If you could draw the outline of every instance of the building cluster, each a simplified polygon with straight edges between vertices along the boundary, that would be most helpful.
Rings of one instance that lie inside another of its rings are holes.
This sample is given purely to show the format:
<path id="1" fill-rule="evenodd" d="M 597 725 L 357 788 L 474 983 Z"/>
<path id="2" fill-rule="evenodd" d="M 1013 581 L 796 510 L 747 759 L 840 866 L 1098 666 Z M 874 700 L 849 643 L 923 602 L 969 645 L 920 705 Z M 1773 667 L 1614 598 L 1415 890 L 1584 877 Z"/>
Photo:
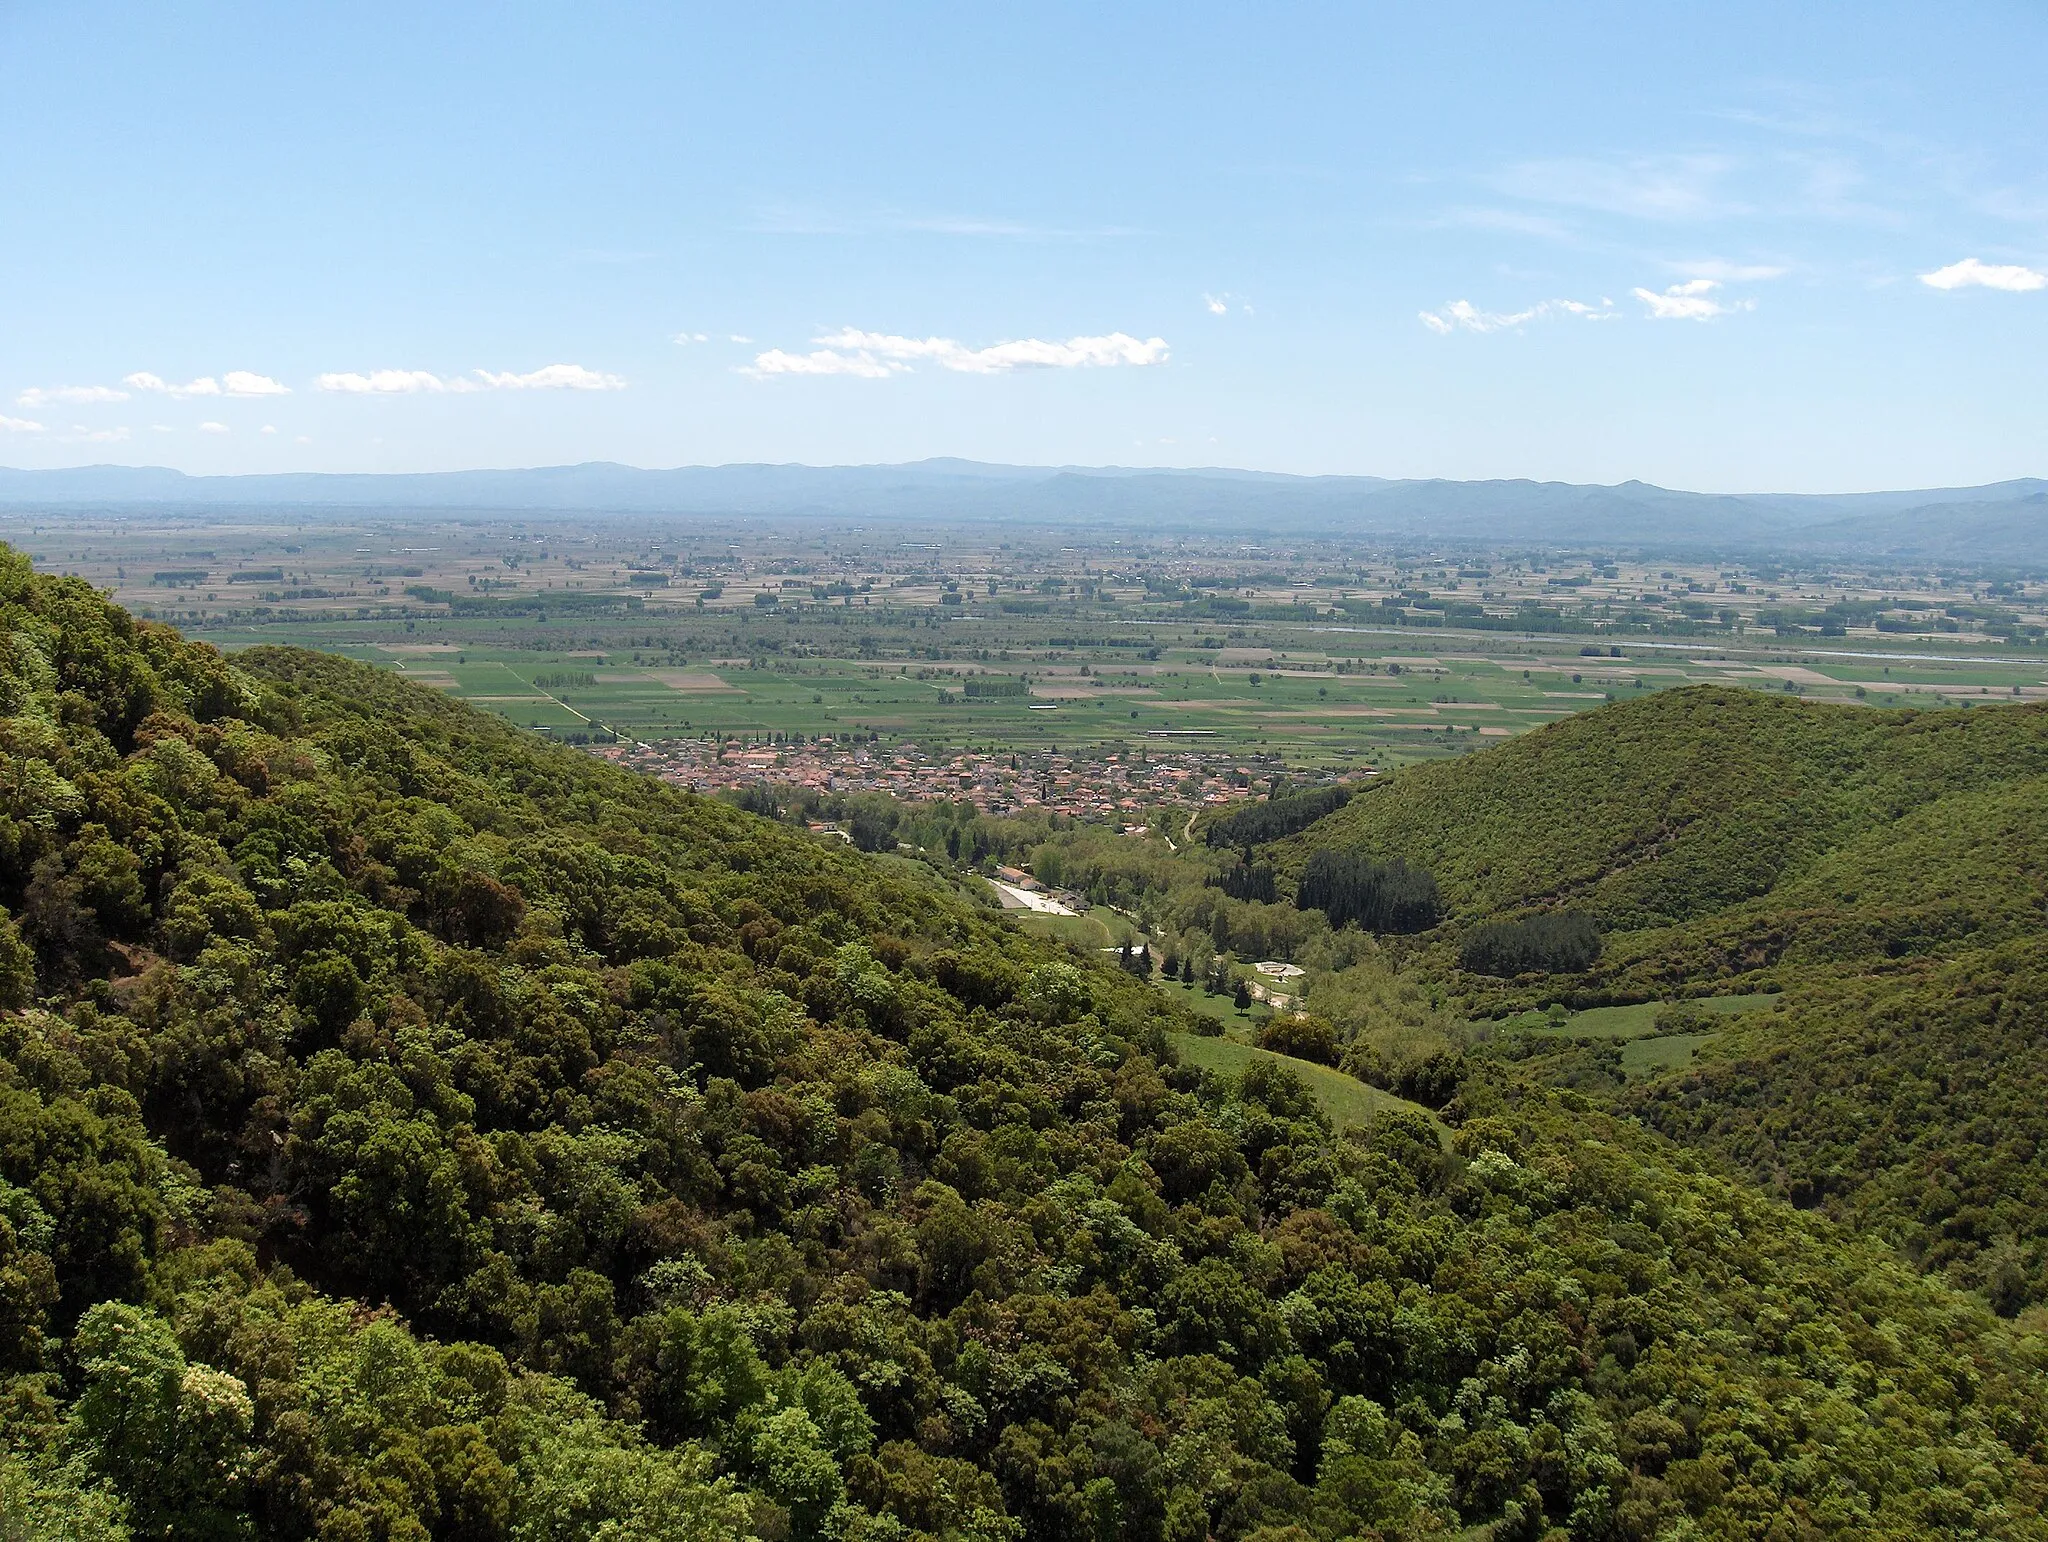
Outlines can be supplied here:
<path id="1" fill-rule="evenodd" d="M 1270 779 L 1278 767 L 1251 762 L 1222 751 L 1168 750 L 1106 754 L 1098 758 L 1051 753 L 927 753 L 914 744 L 818 741 L 756 746 L 703 737 L 593 746 L 593 752 L 620 764 L 706 794 L 749 787 L 804 788 L 823 795 L 878 791 L 905 800 L 962 799 L 995 816 L 1038 809 L 1084 819 L 1113 821 L 1163 803 L 1215 806 L 1241 800 Z"/>

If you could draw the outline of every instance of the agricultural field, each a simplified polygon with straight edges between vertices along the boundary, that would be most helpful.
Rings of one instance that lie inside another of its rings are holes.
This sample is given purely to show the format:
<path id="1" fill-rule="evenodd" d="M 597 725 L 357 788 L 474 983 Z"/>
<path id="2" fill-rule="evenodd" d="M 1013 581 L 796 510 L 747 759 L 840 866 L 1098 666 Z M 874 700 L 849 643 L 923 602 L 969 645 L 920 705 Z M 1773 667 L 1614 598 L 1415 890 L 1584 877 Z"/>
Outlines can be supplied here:
<path id="1" fill-rule="evenodd" d="M 1605 702 L 1703 682 L 1866 704 L 1963 705 L 2047 696 L 2048 589 L 2006 575 L 1781 567 L 1588 552 L 1390 550 L 1328 538 L 1270 548 L 1196 535 L 784 524 L 483 518 L 232 524 L 175 518 L 75 518 L 47 526 L 17 514 L 0 531 L 47 570 L 79 573 L 126 605 L 228 649 L 287 642 L 367 660 L 558 738 L 647 748 L 679 779 L 714 790 L 744 778 L 725 746 L 787 746 L 828 762 L 856 743 L 909 754 L 916 797 L 958 791 L 970 756 L 1180 759 L 1193 802 L 1224 790 L 1211 774 L 1245 767 L 1338 776 L 1460 754 Z"/>
<path id="2" fill-rule="evenodd" d="M 1796 666 L 1730 656 L 1589 658 L 1532 643 L 1483 651 L 1379 652 L 1303 648 L 1304 637 L 1273 634 L 1288 647 L 1160 648 L 1160 658 L 1139 663 L 1066 649 L 1034 649 L 1012 636 L 1006 677 L 1026 682 L 1017 697 L 969 698 L 961 686 L 996 670 L 937 667 L 907 658 L 725 656 L 718 638 L 664 637 L 668 649 L 532 647 L 365 638 L 359 628 L 292 627 L 292 640 L 383 665 L 530 727 L 557 733 L 607 733 L 632 740 L 701 739 L 783 742 L 793 736 L 870 734 L 937 753 L 1116 747 L 1277 749 L 1294 768 L 1390 763 L 1457 753 L 1601 703 L 1684 684 L 1723 683 L 1880 704 L 1935 704 L 2048 695 L 2037 661 L 1919 660 L 1892 665 L 1814 658 Z M 228 627 L 202 633 L 229 648 L 275 638 L 276 628 Z M 410 636 L 455 631 L 460 623 L 426 623 Z"/>

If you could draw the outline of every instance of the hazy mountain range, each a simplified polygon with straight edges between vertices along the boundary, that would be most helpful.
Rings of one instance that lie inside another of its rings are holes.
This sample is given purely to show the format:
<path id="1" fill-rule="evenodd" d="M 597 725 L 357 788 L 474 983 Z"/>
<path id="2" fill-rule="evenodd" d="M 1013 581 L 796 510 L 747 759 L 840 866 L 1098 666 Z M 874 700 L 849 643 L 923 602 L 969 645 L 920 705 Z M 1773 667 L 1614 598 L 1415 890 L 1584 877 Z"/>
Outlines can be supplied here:
<path id="1" fill-rule="evenodd" d="M 1346 534 L 1448 542 L 1545 542 L 1671 549 L 1769 549 L 2018 564 L 2048 564 L 2048 481 L 2028 478 L 1978 487 L 1847 494 L 1701 494 L 1632 481 L 1610 486 L 1520 480 L 1464 481 L 1295 476 L 1224 469 L 1165 470 L 1010 466 L 936 458 L 912 464 L 832 467 L 760 464 L 644 469 L 612 463 L 435 473 L 194 476 L 166 468 L 103 465 L 56 470 L 0 470 L 0 505 L 22 511 L 95 509 L 482 512 L 982 521 L 1262 534 Z"/>

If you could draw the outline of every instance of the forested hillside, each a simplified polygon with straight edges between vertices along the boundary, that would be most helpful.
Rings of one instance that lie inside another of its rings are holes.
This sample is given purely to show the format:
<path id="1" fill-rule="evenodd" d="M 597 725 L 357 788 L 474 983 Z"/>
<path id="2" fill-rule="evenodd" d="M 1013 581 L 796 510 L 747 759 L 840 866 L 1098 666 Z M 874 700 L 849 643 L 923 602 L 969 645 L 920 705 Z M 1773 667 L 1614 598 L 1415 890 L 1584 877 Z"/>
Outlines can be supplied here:
<path id="1" fill-rule="evenodd" d="M 1761 1187 L 1897 1243 L 1905 1255 L 2012 1314 L 2048 1300 L 2048 984 L 2039 929 L 2031 936 L 1920 967 L 1874 969 L 1868 977 L 1829 978 L 1789 991 L 1780 1010 L 1753 1024 L 1738 1024 L 1685 1072 L 1632 1089 L 1624 1103 L 1652 1127 L 1715 1154 Z"/>
<path id="2" fill-rule="evenodd" d="M 1778 1010 L 1733 1024 L 1689 1069 L 1630 1088 L 1617 1104 L 1772 1192 L 1894 1242 L 1907 1257 L 2013 1313 L 2048 1299 L 2048 996 L 2041 966 L 2048 930 L 2048 712 L 2033 705 L 1897 714 L 1700 689 L 1590 712 L 1478 757 L 1404 772 L 1288 844 L 1411 862 L 1435 872 L 1468 944 L 1463 956 L 1439 941 L 1418 965 L 1474 1010 L 1557 999 L 1638 1001 L 1764 988 L 1783 992 Z M 1496 917 L 1568 917 L 1604 932 L 1596 958 L 1564 958 L 1508 983 L 1455 971 Z"/>
<path id="3" fill-rule="evenodd" d="M 1633 1124 L 1481 1066 L 1435 1126 L 1399 1115 L 1342 1140 L 1284 1071 L 1220 1080 L 1177 1063 L 1168 997 L 1116 968 L 1024 937 L 941 882 L 610 768 L 361 666 L 282 649 L 224 659 L 5 555 L 0 587 L 0 1537 L 425 1539 L 1004 1538 L 1768 1537 L 2042 1537 L 2048 1401 L 2040 1344 L 1869 1240 L 1725 1179 Z M 1955 719 L 1978 761 L 2025 760 L 2036 740 L 1972 720 Z M 1481 876 L 1430 856 L 1454 908 L 1478 906 Z"/>
<path id="4" fill-rule="evenodd" d="M 1472 920 L 1527 907 L 1588 909 L 1617 931 L 1683 922 L 1767 893 L 1828 853 L 1941 799 L 2048 774 L 2048 706 L 2018 706 L 1955 711 L 1876 710 L 1815 704 L 1750 691 L 1698 686 L 1654 695 L 1570 717 L 1482 754 L 1407 769 L 1276 848 L 1297 871 L 1310 851 L 1335 846 L 1405 861 L 1434 875 L 1454 916 Z"/>
<path id="5" fill-rule="evenodd" d="M 2048 708 L 2033 705 L 1925 712 L 1874 711 L 1702 687 L 1603 708 L 1479 755 L 1410 770 L 1272 849 L 1306 904 L 1311 867 L 1335 852 L 1409 864 L 1437 879 L 1451 923 L 1434 937 L 1433 972 L 1480 1015 L 1543 996 L 1620 1001 L 1799 985 L 1918 967 L 2044 931 L 2048 846 Z M 1602 934 L 1597 949 L 1563 947 L 1546 970 L 1539 949 L 1517 965 L 1531 976 L 1519 989 L 1485 977 L 1516 972 L 1475 965 L 1474 941 L 1512 923 L 1541 926 L 1566 921 Z"/>

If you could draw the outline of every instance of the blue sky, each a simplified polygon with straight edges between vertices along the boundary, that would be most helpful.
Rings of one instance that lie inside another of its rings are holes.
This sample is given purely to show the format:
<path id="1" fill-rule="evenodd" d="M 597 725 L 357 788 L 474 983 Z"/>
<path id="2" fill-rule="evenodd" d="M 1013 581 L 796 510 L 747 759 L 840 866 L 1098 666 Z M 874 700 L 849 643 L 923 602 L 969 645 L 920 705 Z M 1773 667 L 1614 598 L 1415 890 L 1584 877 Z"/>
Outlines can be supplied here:
<path id="1" fill-rule="evenodd" d="M 2048 472 L 2048 10 L 2037 4 L 819 6 L 0 4 L 0 465 L 136 462 L 203 471 L 438 469 L 570 462 L 897 461 L 939 454 L 1035 463 L 1245 466 L 1305 472 L 1622 481 L 1734 490 L 1949 485 Z"/>

